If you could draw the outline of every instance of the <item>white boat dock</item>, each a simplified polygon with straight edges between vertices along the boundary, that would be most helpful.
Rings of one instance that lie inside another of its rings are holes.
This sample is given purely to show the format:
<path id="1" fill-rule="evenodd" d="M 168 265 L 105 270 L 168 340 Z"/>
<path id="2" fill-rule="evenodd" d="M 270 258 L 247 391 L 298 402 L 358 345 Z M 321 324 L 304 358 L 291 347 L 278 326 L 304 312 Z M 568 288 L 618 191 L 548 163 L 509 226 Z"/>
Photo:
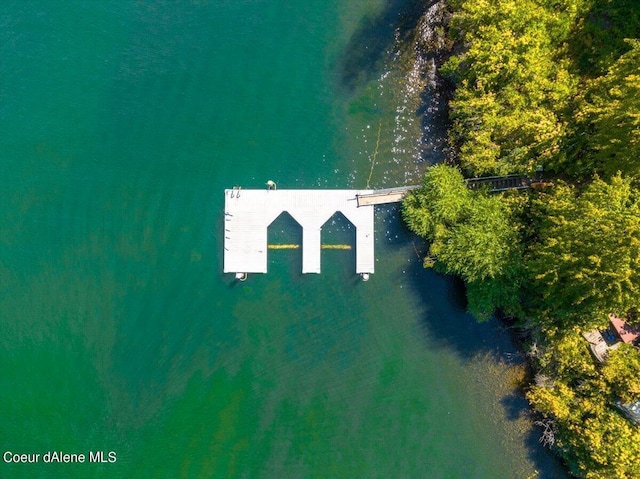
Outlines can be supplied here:
<path id="1" fill-rule="evenodd" d="M 321 228 L 336 212 L 340 212 L 356 227 L 356 271 L 366 281 L 374 270 L 374 206 L 402 201 L 411 191 L 421 187 L 414 185 L 374 190 L 277 190 L 274 181 L 267 181 L 268 189 L 242 189 L 238 187 L 225 190 L 225 206 L 224 273 L 236 273 L 236 278 L 244 280 L 248 273 L 267 273 L 268 226 L 286 210 L 303 228 L 302 249 L 302 273 L 321 273 Z M 487 188 L 497 192 L 512 189 L 526 189 L 532 187 L 532 178 L 515 175 L 466 179 L 467 187 L 471 189 Z"/>
<path id="2" fill-rule="evenodd" d="M 369 274 L 374 273 L 374 204 L 358 206 L 358 196 L 372 194 L 373 190 L 304 190 L 246 189 L 235 188 L 225 190 L 225 201 L 224 224 L 225 229 L 224 250 L 224 273 L 235 273 L 238 278 L 246 277 L 247 273 L 267 273 L 268 226 L 283 212 L 288 212 L 303 228 L 302 253 L 302 273 L 321 273 L 321 228 L 336 212 L 340 212 L 352 223 L 356 230 L 356 273 L 367 279 Z"/>

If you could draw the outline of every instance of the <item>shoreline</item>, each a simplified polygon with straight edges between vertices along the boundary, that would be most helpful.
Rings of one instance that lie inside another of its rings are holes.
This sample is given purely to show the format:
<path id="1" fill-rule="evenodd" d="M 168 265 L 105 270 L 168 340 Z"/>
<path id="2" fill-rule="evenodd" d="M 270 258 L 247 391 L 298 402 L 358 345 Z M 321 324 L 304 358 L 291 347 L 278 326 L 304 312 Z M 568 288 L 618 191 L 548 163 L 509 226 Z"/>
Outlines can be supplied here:
<path id="1" fill-rule="evenodd" d="M 425 89 L 423 106 L 425 110 L 430 107 L 429 101 L 435 97 L 439 99 L 441 110 L 446 120 L 443 126 L 445 133 L 441 162 L 455 166 L 461 167 L 454 148 L 449 144 L 448 136 L 451 126 L 449 115 L 449 104 L 457 87 L 441 75 L 440 68 L 451 56 L 459 51 L 460 45 L 449 42 L 445 33 L 452 15 L 443 2 L 432 2 L 420 20 L 422 28 L 418 27 L 418 36 L 428 30 L 424 28 L 424 22 L 435 19 L 435 25 L 427 25 L 433 33 L 419 39 L 416 43 L 424 49 L 420 52 L 426 59 L 434 61 L 435 66 L 434 87 Z M 547 455 L 562 468 L 563 473 L 568 477 L 573 477 L 565 460 L 543 444 L 544 428 L 538 423 L 544 416 L 532 406 L 526 396 L 527 391 L 534 383 L 538 370 L 526 347 L 526 342 L 532 338 L 533 331 L 517 325 L 519 319 L 507 317 L 498 310 L 494 316 L 509 337 L 509 342 L 514 346 L 515 354 L 508 353 L 500 359 L 508 368 L 511 374 L 505 380 L 520 400 L 526 403 L 527 420 L 541 443 L 537 447 L 541 453 Z M 423 133 L 425 137 L 432 134 L 426 113 L 423 117 Z M 460 279 L 466 295 L 467 285 Z M 425 239 L 415 236 L 426 243 Z M 441 11 L 431 12 L 437 8 Z M 536 471 L 536 478 L 540 473 Z"/>
<path id="2" fill-rule="evenodd" d="M 403 203 L 403 218 L 409 228 L 429 244 L 425 266 L 464 279 L 468 311 L 481 321 L 495 316 L 511 331 L 527 363 L 528 375 L 521 388 L 541 434 L 540 441 L 562 464 L 567 474 L 593 478 L 634 477 L 640 473 L 638 459 L 640 435 L 635 417 L 625 413 L 640 404 L 640 341 L 636 341 L 638 276 L 626 272 L 637 271 L 639 263 L 635 243 L 640 234 L 637 224 L 626 220 L 640 215 L 639 165 L 636 146 L 628 140 L 637 126 L 633 113 L 637 108 L 637 78 L 640 41 L 637 37 L 640 9 L 628 18 L 617 5 L 582 2 L 558 15 L 557 7 L 528 2 L 516 11 L 465 0 L 457 3 L 443 34 L 452 41 L 439 71 L 453 83 L 446 106 L 451 120 L 447 127 L 450 156 L 425 174 L 424 187 L 409 194 Z M 536 173 L 551 179 L 524 195 L 470 193 L 463 177 L 517 174 L 532 176 Z M 622 347 L 595 362 L 583 338 L 590 331 L 603 335 L 613 314 L 627 322 L 630 333 L 628 340 L 618 333 Z M 592 48 L 594 37 L 602 39 L 598 48 Z M 606 25 L 596 20 L 604 16 L 610 20 Z M 534 53 L 541 62 L 529 61 Z M 617 234 L 602 236 L 609 229 Z"/>

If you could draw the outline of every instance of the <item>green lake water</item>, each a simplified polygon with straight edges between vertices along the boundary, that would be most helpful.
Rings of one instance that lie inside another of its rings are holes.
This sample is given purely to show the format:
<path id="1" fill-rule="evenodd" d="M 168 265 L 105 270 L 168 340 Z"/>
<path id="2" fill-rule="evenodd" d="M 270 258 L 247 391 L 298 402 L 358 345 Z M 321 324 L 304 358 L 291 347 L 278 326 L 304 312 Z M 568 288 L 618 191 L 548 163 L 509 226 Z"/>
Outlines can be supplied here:
<path id="1" fill-rule="evenodd" d="M 521 479 L 565 477 L 541 447 L 525 413 L 525 402 L 513 389 L 515 347 L 497 322 L 478 324 L 464 312 L 464 294 L 456 282 L 421 269 L 419 257 L 426 247 L 404 230 L 395 206 L 376 211 L 376 272 L 367 284 L 353 274 L 354 251 L 323 250 L 321 275 L 301 275 L 299 251 L 270 251 L 268 275 L 252 275 L 243 284 L 222 273 L 224 187 L 262 188 L 269 178 L 283 188 L 344 188 L 383 187 L 419 181 L 419 173 L 440 154 L 435 93 L 425 94 L 424 60 L 412 59 L 405 29 L 412 1 L 254 0 L 133 1 L 5 0 L 0 7 L 0 450 L 21 453 L 115 451 L 117 462 L 94 464 L 0 464 L 1 478 L 334 478 Z M 325 243 L 353 243 L 353 230 L 338 218 L 322 231 Z M 271 242 L 297 242 L 301 231 L 283 217 L 270 230 Z"/>

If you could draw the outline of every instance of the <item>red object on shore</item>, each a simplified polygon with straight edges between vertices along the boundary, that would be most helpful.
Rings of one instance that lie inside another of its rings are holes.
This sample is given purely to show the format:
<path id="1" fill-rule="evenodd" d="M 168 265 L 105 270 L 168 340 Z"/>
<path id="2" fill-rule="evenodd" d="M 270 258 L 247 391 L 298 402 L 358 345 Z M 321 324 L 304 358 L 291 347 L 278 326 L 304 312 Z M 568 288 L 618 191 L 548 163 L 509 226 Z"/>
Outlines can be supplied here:
<path id="1" fill-rule="evenodd" d="M 620 338 L 624 343 L 631 343 L 635 341 L 640 335 L 640 330 L 631 326 L 627 325 L 625 320 L 617 317 L 615 314 L 611 313 L 609 315 L 610 322 L 615 332 Z"/>

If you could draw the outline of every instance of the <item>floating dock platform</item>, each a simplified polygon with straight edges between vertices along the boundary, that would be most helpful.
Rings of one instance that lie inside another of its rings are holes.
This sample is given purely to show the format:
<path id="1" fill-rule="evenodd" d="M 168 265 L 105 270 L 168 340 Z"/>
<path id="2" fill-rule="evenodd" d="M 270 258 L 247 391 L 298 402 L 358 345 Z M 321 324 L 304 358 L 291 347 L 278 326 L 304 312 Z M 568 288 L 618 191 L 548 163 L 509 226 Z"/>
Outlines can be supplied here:
<path id="1" fill-rule="evenodd" d="M 356 273 L 362 275 L 364 280 L 374 272 L 374 204 L 359 204 L 358 198 L 364 195 L 371 195 L 374 190 L 328 190 L 246 189 L 235 188 L 225 190 L 224 226 L 225 230 L 224 249 L 224 273 L 236 273 L 237 278 L 244 279 L 248 273 L 267 273 L 268 235 L 268 226 L 286 210 L 301 226 L 303 231 L 302 246 L 302 273 L 321 273 L 321 228 L 336 212 L 340 212 L 352 223 L 356 230 Z"/>

